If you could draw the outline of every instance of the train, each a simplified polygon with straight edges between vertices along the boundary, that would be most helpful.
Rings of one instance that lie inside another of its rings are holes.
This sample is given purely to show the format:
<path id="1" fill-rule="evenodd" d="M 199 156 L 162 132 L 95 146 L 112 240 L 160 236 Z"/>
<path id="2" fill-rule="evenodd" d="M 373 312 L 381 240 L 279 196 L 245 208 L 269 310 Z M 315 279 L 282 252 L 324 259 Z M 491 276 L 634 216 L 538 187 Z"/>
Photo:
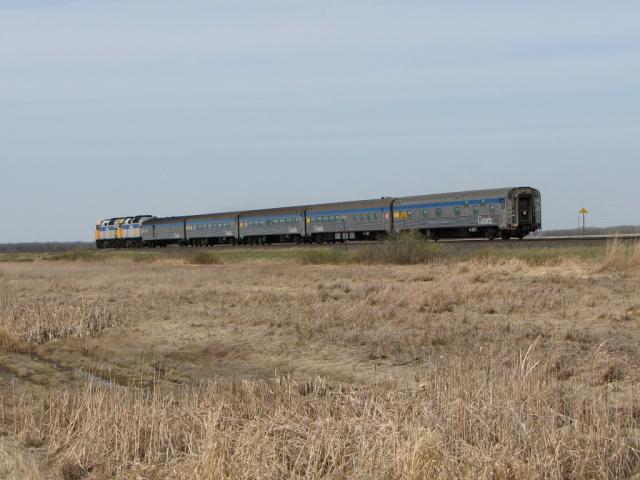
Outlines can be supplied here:
<path id="1" fill-rule="evenodd" d="M 383 197 L 376 199 L 242 211 L 168 217 L 156 217 L 152 215 L 125 216 L 99 220 L 96 224 L 95 238 L 97 248 L 134 248 L 165 247 L 169 245 L 192 246 L 211 246 L 221 244 L 250 245 L 264 245 L 276 243 L 330 243 L 350 241 L 383 240 L 393 234 L 417 232 L 432 240 L 455 238 L 521 239 L 530 233 L 541 229 L 541 191 L 531 187 L 509 187 L 490 189 L 401 197 Z"/>

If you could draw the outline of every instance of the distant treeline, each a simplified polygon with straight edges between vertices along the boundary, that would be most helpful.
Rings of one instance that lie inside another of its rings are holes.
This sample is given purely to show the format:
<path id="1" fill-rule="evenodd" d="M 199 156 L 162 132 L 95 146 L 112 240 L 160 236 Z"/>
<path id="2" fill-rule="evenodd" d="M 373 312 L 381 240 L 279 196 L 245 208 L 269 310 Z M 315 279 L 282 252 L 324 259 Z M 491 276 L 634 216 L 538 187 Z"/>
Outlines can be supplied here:
<path id="1" fill-rule="evenodd" d="M 10 243 L 0 244 L 0 253 L 31 253 L 54 252 L 61 252 L 80 249 L 91 249 L 95 248 L 95 244 L 92 242 L 30 242 L 26 243 Z"/>
<path id="2" fill-rule="evenodd" d="M 584 230 L 585 235 L 604 235 L 627 234 L 640 234 L 640 226 L 628 225 L 622 225 L 624 226 L 601 227 L 588 227 Z M 584 234 L 582 228 L 574 228 L 572 229 L 564 229 L 546 230 L 540 233 L 541 236 L 580 236 Z"/>

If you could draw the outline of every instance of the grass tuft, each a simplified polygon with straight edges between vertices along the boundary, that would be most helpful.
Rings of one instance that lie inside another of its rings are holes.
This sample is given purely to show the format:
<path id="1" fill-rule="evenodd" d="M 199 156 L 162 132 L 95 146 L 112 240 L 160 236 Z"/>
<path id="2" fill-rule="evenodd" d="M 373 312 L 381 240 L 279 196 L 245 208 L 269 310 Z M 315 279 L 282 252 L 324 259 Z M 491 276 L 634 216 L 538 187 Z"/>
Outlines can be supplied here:
<path id="1" fill-rule="evenodd" d="M 632 244 L 625 243 L 617 237 L 607 242 L 606 251 L 603 266 L 604 270 L 623 271 L 630 271 L 640 269 L 640 242 L 636 242 Z"/>
<path id="2" fill-rule="evenodd" d="M 100 252 L 96 250 L 82 249 L 76 249 L 65 252 L 57 253 L 53 253 L 49 254 L 44 257 L 45 260 L 56 261 L 103 261 L 107 259 L 107 255 L 100 255 Z"/>
<path id="3" fill-rule="evenodd" d="M 334 248 L 318 249 L 301 252 L 299 259 L 301 263 L 312 264 L 357 264 L 374 265 L 378 264 L 405 265 L 424 264 L 444 259 L 447 255 L 442 246 L 426 240 L 423 236 L 416 234 L 405 234 L 392 237 L 389 241 L 348 250 L 341 250 Z"/>
<path id="4" fill-rule="evenodd" d="M 17 349 L 19 345 L 12 340 L 20 340 L 29 344 L 37 344 L 61 338 L 75 338 L 94 337 L 107 327 L 113 326 L 119 323 L 119 316 L 111 307 L 106 304 L 78 299 L 68 302 L 60 302 L 53 299 L 5 291 L 0 296 L 0 341 L 5 349 Z"/>
<path id="5" fill-rule="evenodd" d="M 186 263 L 197 265 L 219 265 L 224 263 L 220 255 L 212 252 L 201 251 L 192 255 L 186 259 Z"/>

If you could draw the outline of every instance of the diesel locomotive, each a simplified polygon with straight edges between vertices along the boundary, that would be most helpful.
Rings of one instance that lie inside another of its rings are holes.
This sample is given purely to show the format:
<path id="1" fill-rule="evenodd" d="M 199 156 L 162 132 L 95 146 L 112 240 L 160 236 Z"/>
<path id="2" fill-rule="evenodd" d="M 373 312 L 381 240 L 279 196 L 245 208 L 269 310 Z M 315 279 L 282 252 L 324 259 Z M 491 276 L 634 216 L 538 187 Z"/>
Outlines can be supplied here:
<path id="1" fill-rule="evenodd" d="M 110 218 L 97 222 L 95 235 L 97 248 L 131 248 L 165 246 L 172 244 L 184 246 L 208 246 L 218 244 L 266 244 L 286 242 L 312 243 L 372 240 L 380 240 L 392 233 L 416 231 L 431 239 L 485 237 L 491 239 L 499 237 L 506 240 L 514 237 L 521 238 L 541 228 L 541 196 L 539 190 L 529 187 L 502 188 L 394 198 L 388 197 L 377 199 L 268 209 L 172 217 L 156 217 L 149 215 Z"/>

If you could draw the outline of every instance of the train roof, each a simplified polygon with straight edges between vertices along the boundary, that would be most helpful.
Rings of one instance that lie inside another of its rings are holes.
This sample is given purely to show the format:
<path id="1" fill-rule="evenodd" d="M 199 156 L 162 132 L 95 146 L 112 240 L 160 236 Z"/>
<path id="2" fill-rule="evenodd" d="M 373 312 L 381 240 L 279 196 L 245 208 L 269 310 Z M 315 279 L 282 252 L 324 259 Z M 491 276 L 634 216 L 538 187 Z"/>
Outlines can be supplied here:
<path id="1" fill-rule="evenodd" d="M 308 206 L 308 211 L 322 211 L 343 210 L 363 208 L 380 208 L 389 207 L 393 199 L 390 197 L 383 197 L 383 198 L 363 200 L 317 204 Z"/>
<path id="2" fill-rule="evenodd" d="M 192 215 L 185 217 L 187 221 L 194 220 L 202 220 L 213 219 L 211 220 L 234 218 L 238 216 L 240 212 L 221 212 L 217 213 L 212 213 Z"/>
<path id="3" fill-rule="evenodd" d="M 509 191 L 515 188 L 527 188 L 525 187 L 504 187 L 502 188 L 487 189 L 479 190 L 475 190 L 429 194 L 401 197 L 397 197 L 396 200 L 400 202 L 427 199 L 435 199 L 440 200 L 447 199 L 456 199 L 460 200 L 492 197 L 494 196 L 499 197 L 507 195 Z"/>
<path id="4" fill-rule="evenodd" d="M 177 216 L 173 217 L 158 217 L 152 218 L 144 222 L 145 225 L 150 224 L 166 224 L 179 222 L 184 221 L 184 220 L 189 217 L 183 216 Z"/>
<path id="5" fill-rule="evenodd" d="M 307 206 L 293 206 L 291 207 L 285 207 L 253 210 L 250 210 L 239 212 L 240 217 L 254 217 L 274 215 L 301 214 L 303 213 Z"/>

